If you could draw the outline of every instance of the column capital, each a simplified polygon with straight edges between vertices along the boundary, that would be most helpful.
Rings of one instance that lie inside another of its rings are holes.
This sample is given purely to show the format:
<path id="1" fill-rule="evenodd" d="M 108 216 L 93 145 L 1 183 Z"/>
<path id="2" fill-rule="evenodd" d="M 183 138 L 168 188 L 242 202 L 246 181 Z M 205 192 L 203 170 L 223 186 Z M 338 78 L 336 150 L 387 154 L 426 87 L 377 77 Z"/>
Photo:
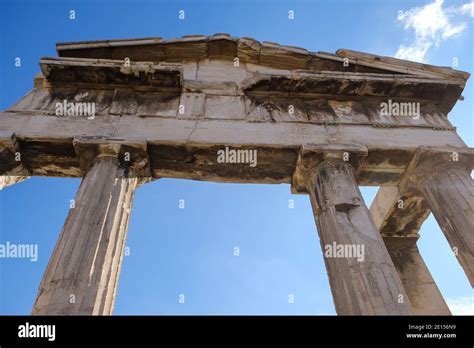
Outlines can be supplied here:
<path id="1" fill-rule="evenodd" d="M 18 176 L 22 176 L 27 177 L 31 174 L 24 163 L 24 157 L 21 151 L 20 144 L 14 132 L 8 132 L 0 131 L 0 175 Z"/>
<path id="2" fill-rule="evenodd" d="M 87 173 L 94 162 L 106 158 L 117 158 L 121 166 L 127 169 L 127 177 L 136 176 L 142 178 L 151 177 L 147 149 L 147 142 L 140 139 L 124 139 L 89 137 L 76 137 L 73 141 L 74 148 L 79 160 L 80 167 L 83 173 Z"/>
<path id="3" fill-rule="evenodd" d="M 415 153 L 412 160 L 408 166 L 402 179 L 399 184 L 400 192 L 419 191 L 420 184 L 424 181 L 451 168 L 462 168 L 469 172 L 474 168 L 474 148 L 464 147 L 456 147 L 447 146 L 443 147 L 419 147 Z"/>
<path id="4" fill-rule="evenodd" d="M 368 153 L 367 147 L 359 144 L 309 144 L 301 146 L 296 166 L 292 179 L 291 190 L 293 194 L 303 194 L 308 193 L 308 186 L 312 175 L 320 169 L 319 167 L 332 163 L 338 162 L 346 164 L 357 170 L 365 159 Z"/>

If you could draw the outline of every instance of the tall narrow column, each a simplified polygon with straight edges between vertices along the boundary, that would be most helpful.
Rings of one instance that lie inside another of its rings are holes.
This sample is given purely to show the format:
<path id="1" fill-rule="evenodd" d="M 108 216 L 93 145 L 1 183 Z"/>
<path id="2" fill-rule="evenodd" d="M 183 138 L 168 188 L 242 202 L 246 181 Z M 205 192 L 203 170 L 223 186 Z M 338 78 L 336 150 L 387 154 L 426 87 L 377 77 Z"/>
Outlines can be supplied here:
<path id="1" fill-rule="evenodd" d="M 420 188 L 430 208 L 440 227 L 444 233 L 453 251 L 464 270 L 472 286 L 474 287 L 474 183 L 467 169 L 457 165 L 445 165 L 433 170 L 430 175 L 425 176 L 420 182 Z"/>
<path id="2" fill-rule="evenodd" d="M 140 179 L 130 175 L 130 167 L 119 161 L 118 151 L 100 152 L 93 160 L 85 176 L 82 181 L 75 199 L 75 207 L 71 209 L 49 262 L 37 295 L 32 314 L 39 315 L 49 314 L 58 315 L 110 315 L 113 310 L 115 298 L 134 193 Z"/>
<path id="3" fill-rule="evenodd" d="M 339 159 L 327 158 L 309 173 L 308 188 L 319 234 L 336 310 L 338 314 L 366 315 L 371 314 L 398 314 L 405 315 L 412 314 L 412 307 L 382 239 L 362 198 L 350 164 Z"/>
<path id="4" fill-rule="evenodd" d="M 474 165 L 474 149 L 469 148 L 429 147 L 421 147 L 417 151 L 411 163 L 404 176 L 401 186 L 411 190 L 416 189 L 425 199 L 459 262 L 474 288 L 474 182 L 470 175 L 472 169 Z"/>
<path id="5" fill-rule="evenodd" d="M 405 191 L 402 195 L 399 187 L 380 187 L 372 203 L 370 210 L 377 228 L 381 234 L 402 283 L 412 305 L 414 313 L 418 315 L 451 315 L 450 311 L 419 251 L 417 245 L 421 225 L 428 216 L 430 211 L 424 199 L 417 192 Z"/>
<path id="6" fill-rule="evenodd" d="M 414 314 L 419 315 L 452 315 L 444 299 L 432 277 L 418 249 L 417 244 L 418 236 L 388 236 L 383 239 L 406 292 L 413 308 Z"/>

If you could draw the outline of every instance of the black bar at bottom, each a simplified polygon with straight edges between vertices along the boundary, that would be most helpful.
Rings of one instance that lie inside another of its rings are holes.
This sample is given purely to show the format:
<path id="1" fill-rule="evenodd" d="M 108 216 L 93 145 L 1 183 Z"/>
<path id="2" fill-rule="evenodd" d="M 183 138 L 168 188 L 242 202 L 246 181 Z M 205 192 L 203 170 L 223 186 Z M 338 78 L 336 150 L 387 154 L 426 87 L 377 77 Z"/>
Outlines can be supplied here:
<path id="1" fill-rule="evenodd" d="M 474 321 L 472 316 L 367 316 L 363 317 L 357 316 L 122 316 L 100 317 L 72 316 L 68 317 L 48 316 L 0 316 L 0 347 L 5 348 L 13 346 L 40 346 L 72 344 L 130 344 L 134 346 L 142 344 L 180 343 L 197 344 L 226 344 L 235 343 L 284 344 L 396 344 L 435 345 L 440 344 L 452 346 L 464 345 L 472 347 L 474 342 Z"/>

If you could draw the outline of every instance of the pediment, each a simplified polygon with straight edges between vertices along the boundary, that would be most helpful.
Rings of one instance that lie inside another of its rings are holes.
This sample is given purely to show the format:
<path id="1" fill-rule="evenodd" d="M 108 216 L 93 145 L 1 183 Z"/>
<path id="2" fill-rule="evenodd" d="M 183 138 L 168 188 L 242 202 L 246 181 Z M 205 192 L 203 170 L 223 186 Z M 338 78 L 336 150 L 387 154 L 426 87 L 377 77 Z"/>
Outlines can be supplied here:
<path id="1" fill-rule="evenodd" d="M 164 39 L 159 37 L 132 39 L 122 39 L 57 43 L 56 48 L 60 57 L 69 57 L 122 60 L 128 57 L 131 61 L 168 62 L 181 62 L 185 60 L 225 59 L 232 60 L 238 58 L 241 62 L 288 70 L 333 71 L 384 74 L 396 74 L 409 75 L 430 78 L 456 78 L 466 81 L 470 73 L 454 70 L 448 67 L 441 67 L 371 54 L 345 49 L 339 49 L 334 53 L 320 52 L 311 52 L 303 48 L 283 45 L 267 41 L 260 42 L 254 39 L 245 37 L 238 38 L 219 33 L 212 36 L 196 35 L 190 35 L 175 39 Z"/>

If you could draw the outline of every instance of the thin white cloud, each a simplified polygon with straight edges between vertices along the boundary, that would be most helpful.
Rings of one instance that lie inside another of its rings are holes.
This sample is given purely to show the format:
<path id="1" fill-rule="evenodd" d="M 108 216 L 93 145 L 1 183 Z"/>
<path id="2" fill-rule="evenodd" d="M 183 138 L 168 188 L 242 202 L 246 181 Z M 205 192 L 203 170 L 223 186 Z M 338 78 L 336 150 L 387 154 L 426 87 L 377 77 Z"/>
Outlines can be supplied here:
<path id="1" fill-rule="evenodd" d="M 397 20 L 403 23 L 405 31 L 414 31 L 414 39 L 412 43 L 406 46 L 400 45 L 396 54 L 396 58 L 410 60 L 420 62 L 424 62 L 428 51 L 433 47 L 439 46 L 441 42 L 457 36 L 467 28 L 467 24 L 461 21 L 463 16 L 469 16 L 473 17 L 474 10 L 473 1 L 457 7 L 443 7 L 444 0 L 435 0 L 432 2 L 420 7 L 415 7 L 405 11 L 399 11 Z"/>
<path id="2" fill-rule="evenodd" d="M 412 44 L 408 46 L 400 45 L 395 57 L 401 59 L 409 60 L 417 62 L 423 62 L 428 51 L 431 48 L 432 44 L 431 42 L 423 41 L 417 41 Z"/>
<path id="3" fill-rule="evenodd" d="M 470 2 L 463 5 L 458 8 L 455 9 L 455 13 L 456 12 L 463 15 L 468 15 L 472 17 L 474 17 L 474 2 Z"/>
<path id="4" fill-rule="evenodd" d="M 451 311 L 453 315 L 474 315 L 474 295 L 471 297 L 461 297 L 457 298 L 449 299 L 446 300 L 447 304 Z"/>

